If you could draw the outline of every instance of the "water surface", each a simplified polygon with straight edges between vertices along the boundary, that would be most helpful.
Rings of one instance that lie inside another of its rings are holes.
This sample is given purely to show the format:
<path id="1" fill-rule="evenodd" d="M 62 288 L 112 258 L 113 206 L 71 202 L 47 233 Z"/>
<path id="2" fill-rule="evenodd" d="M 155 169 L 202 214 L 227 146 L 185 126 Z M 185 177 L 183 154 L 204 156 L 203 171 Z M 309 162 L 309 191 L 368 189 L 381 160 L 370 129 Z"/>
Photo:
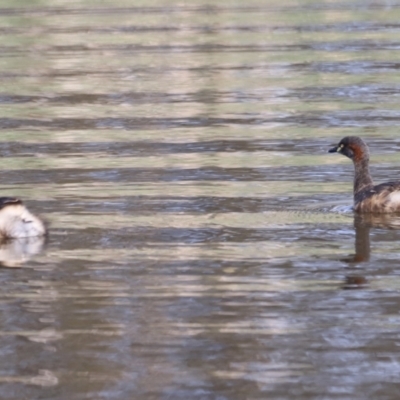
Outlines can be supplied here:
<path id="1" fill-rule="evenodd" d="M 400 369 L 399 346 L 399 217 L 354 217 L 351 208 L 353 170 L 349 160 L 326 151 L 345 135 L 361 135 L 371 146 L 373 175 L 377 182 L 398 177 L 400 170 L 399 105 L 400 27 L 399 1 L 284 1 L 210 2 L 128 1 L 43 1 L 34 3 L 22 1 L 3 1 L 0 14 L 0 161 L 2 194 L 19 196 L 50 223 L 51 233 L 47 243 L 19 242 L 0 247 L 0 342 L 0 397 L 6 399 L 287 399 L 397 399 Z"/>

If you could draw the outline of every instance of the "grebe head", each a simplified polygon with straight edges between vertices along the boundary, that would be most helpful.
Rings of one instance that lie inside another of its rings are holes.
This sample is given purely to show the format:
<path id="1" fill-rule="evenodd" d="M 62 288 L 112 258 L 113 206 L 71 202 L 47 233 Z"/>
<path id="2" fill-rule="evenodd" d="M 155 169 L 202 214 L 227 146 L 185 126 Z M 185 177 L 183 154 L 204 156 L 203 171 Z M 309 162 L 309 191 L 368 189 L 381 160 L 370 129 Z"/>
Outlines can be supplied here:
<path id="1" fill-rule="evenodd" d="M 347 136 L 342 139 L 339 144 L 328 151 L 330 153 L 338 153 L 342 154 L 351 159 L 355 162 L 360 162 L 358 161 L 364 160 L 369 161 L 369 151 L 368 147 L 364 141 L 360 137 L 354 136 Z"/>

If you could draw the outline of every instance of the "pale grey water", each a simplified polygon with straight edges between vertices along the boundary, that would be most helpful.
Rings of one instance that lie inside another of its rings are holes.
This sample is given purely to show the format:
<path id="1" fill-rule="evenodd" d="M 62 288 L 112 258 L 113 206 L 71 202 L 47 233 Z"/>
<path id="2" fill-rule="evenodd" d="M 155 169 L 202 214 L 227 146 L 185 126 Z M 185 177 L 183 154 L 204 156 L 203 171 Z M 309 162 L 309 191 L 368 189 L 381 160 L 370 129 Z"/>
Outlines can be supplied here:
<path id="1" fill-rule="evenodd" d="M 397 399 L 400 380 L 399 217 L 356 218 L 350 212 L 352 169 L 349 161 L 326 151 L 344 135 L 362 135 L 371 146 L 372 171 L 377 181 L 400 177 L 399 95 L 400 83 L 400 1 L 276 1 L 217 2 L 127 1 L 4 1 L 0 6 L 0 159 L 2 195 L 17 195 L 50 223 L 51 234 L 41 253 L 39 242 L 9 244 L 0 248 L 0 259 L 4 266 L 0 271 L 0 399 L 8 399 L 326 399 Z"/>

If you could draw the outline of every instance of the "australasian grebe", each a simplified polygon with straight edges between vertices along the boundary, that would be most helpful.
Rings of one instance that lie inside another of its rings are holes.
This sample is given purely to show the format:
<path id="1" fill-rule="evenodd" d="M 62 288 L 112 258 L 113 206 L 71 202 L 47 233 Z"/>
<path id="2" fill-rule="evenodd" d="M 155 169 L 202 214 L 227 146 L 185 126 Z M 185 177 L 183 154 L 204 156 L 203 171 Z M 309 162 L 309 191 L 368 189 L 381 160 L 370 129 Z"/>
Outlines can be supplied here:
<path id="1" fill-rule="evenodd" d="M 344 155 L 352 160 L 355 168 L 354 185 L 354 211 L 364 213 L 389 213 L 400 212 L 400 181 L 395 181 L 374 185 L 369 170 L 369 150 L 367 145 L 360 137 L 354 136 L 347 136 L 342 139 L 337 146 L 329 150 L 330 153 L 339 153 Z"/>
<path id="2" fill-rule="evenodd" d="M 0 197 L 0 239 L 24 238 L 31 237 L 42 236 L 46 235 L 46 228 L 44 223 L 36 216 L 31 213 L 25 206 L 19 198 Z"/>

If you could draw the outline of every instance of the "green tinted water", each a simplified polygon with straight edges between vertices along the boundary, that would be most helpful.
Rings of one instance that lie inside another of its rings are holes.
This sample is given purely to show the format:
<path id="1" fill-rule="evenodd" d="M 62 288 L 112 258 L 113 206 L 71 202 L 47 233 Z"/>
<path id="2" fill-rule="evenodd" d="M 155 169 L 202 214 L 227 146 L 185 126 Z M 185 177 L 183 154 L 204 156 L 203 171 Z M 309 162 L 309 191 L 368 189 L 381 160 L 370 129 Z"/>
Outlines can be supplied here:
<path id="1" fill-rule="evenodd" d="M 49 222 L 51 235 L 46 245 L 34 241 L 1 246 L 0 349 L 3 361 L 0 373 L 0 399 L 63 399 L 336 399 L 397 398 L 400 365 L 397 348 L 399 327 L 398 217 L 354 218 L 351 209 L 353 169 L 349 161 L 326 151 L 344 135 L 361 135 L 371 146 L 372 171 L 377 182 L 399 176 L 399 34 L 400 3 L 396 1 L 274 1 L 175 2 L 163 1 L 40 1 L 4 1 L 0 11 L 0 148 L 1 188 L 3 195 L 21 196 L 30 207 Z"/>

